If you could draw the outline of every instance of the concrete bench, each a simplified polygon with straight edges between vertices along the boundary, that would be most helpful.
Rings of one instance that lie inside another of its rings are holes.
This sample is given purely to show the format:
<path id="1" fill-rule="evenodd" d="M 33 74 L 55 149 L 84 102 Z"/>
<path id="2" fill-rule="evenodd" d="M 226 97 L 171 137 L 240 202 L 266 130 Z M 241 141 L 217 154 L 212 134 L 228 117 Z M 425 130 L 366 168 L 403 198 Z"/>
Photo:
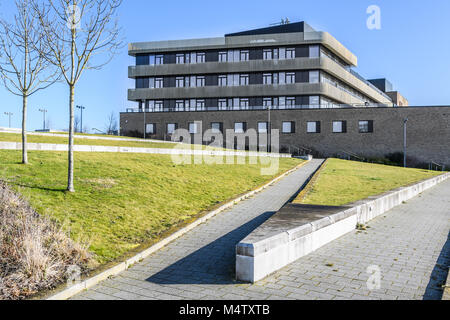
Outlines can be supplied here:
<path id="1" fill-rule="evenodd" d="M 364 224 L 382 214 L 410 199 L 450 177 L 450 172 L 428 179 L 415 184 L 400 188 L 341 207 L 318 206 L 295 204 L 288 204 L 238 244 L 236 248 L 236 278 L 241 281 L 254 283 L 326 244 L 356 229 L 357 224 Z"/>
<path id="2" fill-rule="evenodd" d="M 236 275 L 238 280 L 252 283 L 260 280 L 283 267 L 308 254 L 343 234 L 355 229 L 357 222 L 355 208 L 349 207 L 314 206 L 310 205 L 288 204 L 238 244 L 236 250 Z"/>

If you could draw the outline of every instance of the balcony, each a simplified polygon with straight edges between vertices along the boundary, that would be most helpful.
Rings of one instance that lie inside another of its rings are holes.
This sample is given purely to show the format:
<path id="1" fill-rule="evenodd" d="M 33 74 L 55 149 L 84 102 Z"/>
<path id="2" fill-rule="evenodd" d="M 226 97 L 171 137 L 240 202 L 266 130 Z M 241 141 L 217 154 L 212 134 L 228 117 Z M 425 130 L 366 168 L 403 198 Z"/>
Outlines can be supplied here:
<path id="1" fill-rule="evenodd" d="M 269 108 L 271 111 L 284 110 L 295 110 L 328 109 L 340 109 L 363 108 L 371 108 L 388 107 L 387 105 L 381 104 L 322 104 L 318 105 L 316 104 L 314 105 L 301 105 L 269 106 L 247 106 L 227 107 L 223 108 L 219 107 L 208 108 L 204 107 L 194 107 L 182 108 L 178 107 L 172 108 L 147 108 L 144 112 L 149 113 L 176 112 L 215 112 L 220 111 L 224 112 L 237 111 L 269 111 Z M 127 108 L 125 113 L 143 113 L 144 111 L 142 108 Z"/>
<path id="2" fill-rule="evenodd" d="M 300 70 L 321 69 L 321 63 L 320 58 L 294 58 L 296 59 L 273 60 L 255 60 L 236 62 L 210 62 L 194 64 L 176 64 L 154 65 L 148 65 L 130 66 L 128 72 L 129 78 L 144 77 L 169 76 L 196 75 L 236 73 L 261 72 L 279 71 Z"/>
<path id="3" fill-rule="evenodd" d="M 146 100 L 183 99 L 206 98 L 214 98 L 235 97 L 233 98 L 246 97 L 277 96 L 314 95 L 324 94 L 323 84 L 319 83 L 312 84 L 308 83 L 298 83 L 294 84 L 274 85 L 224 86 L 225 87 L 214 86 L 210 86 L 190 88 L 169 88 L 147 89 L 128 89 L 128 100 L 137 101 Z"/>

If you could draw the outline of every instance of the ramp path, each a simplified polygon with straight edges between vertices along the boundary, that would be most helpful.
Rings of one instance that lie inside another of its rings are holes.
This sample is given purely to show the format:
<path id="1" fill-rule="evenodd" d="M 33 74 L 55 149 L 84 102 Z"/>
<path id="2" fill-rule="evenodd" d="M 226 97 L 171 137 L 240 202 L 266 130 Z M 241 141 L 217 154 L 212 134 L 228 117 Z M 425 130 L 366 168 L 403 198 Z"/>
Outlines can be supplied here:
<path id="1" fill-rule="evenodd" d="M 307 179 L 321 164 L 323 160 L 314 160 L 268 189 L 222 213 L 173 242 L 169 245 L 121 274 L 77 295 L 72 299 L 128 299 L 133 300 L 226 299 L 234 300 L 299 299 L 440 299 L 442 292 L 439 287 L 446 277 L 449 263 L 450 243 L 448 238 L 450 225 L 450 179 L 372 221 L 366 231 L 354 231 L 291 264 L 254 285 L 235 282 L 235 245 L 276 212 L 294 195 Z M 368 267 L 379 270 L 380 286 L 369 290 L 366 283 L 373 274 L 368 272 Z"/>

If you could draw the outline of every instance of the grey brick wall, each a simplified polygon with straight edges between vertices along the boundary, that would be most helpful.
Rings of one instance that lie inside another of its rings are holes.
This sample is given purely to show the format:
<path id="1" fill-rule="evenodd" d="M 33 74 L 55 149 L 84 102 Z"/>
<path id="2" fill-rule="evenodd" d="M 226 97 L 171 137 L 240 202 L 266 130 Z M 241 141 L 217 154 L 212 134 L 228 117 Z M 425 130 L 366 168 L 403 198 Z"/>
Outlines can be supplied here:
<path id="1" fill-rule="evenodd" d="M 295 121 L 296 130 L 294 134 L 280 134 L 280 146 L 300 146 L 310 148 L 319 152 L 324 156 L 333 156 L 344 151 L 358 154 L 367 157 L 384 157 L 386 154 L 403 151 L 403 119 L 408 118 L 408 154 L 419 161 L 426 162 L 434 161 L 450 166 L 450 107 L 440 107 L 379 108 L 335 109 L 297 110 L 271 110 L 272 129 L 281 129 L 282 121 Z M 257 128 L 258 122 L 268 121 L 268 111 L 213 111 L 209 112 L 182 112 L 160 113 L 146 113 L 146 123 L 157 123 L 157 134 L 150 137 L 157 139 L 169 139 L 166 134 L 166 123 L 177 123 L 179 128 L 188 129 L 189 122 L 203 121 L 203 131 L 210 129 L 210 122 L 223 122 L 223 130 L 234 129 L 234 122 L 247 122 L 247 129 Z M 133 131 L 143 133 L 144 123 L 143 113 L 121 113 L 121 132 L 126 135 Z M 359 120 L 374 120 L 374 133 L 359 133 Z M 347 120 L 347 133 L 332 133 L 332 123 L 336 120 Z M 307 121 L 321 121 L 321 133 L 313 134 L 308 134 L 306 126 Z"/>

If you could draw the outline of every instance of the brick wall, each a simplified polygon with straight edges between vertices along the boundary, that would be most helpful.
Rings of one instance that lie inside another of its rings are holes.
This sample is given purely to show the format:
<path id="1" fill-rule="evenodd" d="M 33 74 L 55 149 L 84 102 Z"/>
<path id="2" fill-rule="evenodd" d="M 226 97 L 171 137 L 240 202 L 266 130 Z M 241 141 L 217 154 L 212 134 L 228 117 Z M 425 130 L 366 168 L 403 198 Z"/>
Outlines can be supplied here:
<path id="1" fill-rule="evenodd" d="M 408 146 L 408 155 L 413 157 L 422 162 L 428 162 L 433 161 L 450 166 L 450 107 L 440 107 L 379 108 L 337 109 L 303 110 L 275 110 L 271 111 L 272 129 L 281 129 L 282 121 L 294 121 L 296 129 L 294 134 L 280 134 L 280 146 L 300 146 L 315 149 L 324 156 L 333 156 L 344 151 L 367 157 L 383 157 L 387 154 L 397 152 L 403 152 L 403 119 L 408 118 L 407 130 Z M 223 130 L 234 129 L 234 122 L 246 122 L 248 129 L 257 127 L 259 122 L 268 121 L 268 111 L 212 111 L 205 112 L 146 113 L 146 123 L 156 123 L 157 134 L 150 137 L 157 139 L 167 139 L 166 128 L 166 123 L 177 123 L 179 128 L 188 129 L 189 122 L 198 121 L 203 121 L 203 131 L 210 129 L 210 122 L 223 122 Z M 121 113 L 121 131 L 124 135 L 128 135 L 135 130 L 143 134 L 144 122 L 143 113 Z M 332 121 L 343 120 L 347 122 L 347 133 L 332 133 Z M 359 120 L 373 120 L 373 133 L 359 133 Z M 307 121 L 321 121 L 321 133 L 307 133 L 306 125 Z"/>

